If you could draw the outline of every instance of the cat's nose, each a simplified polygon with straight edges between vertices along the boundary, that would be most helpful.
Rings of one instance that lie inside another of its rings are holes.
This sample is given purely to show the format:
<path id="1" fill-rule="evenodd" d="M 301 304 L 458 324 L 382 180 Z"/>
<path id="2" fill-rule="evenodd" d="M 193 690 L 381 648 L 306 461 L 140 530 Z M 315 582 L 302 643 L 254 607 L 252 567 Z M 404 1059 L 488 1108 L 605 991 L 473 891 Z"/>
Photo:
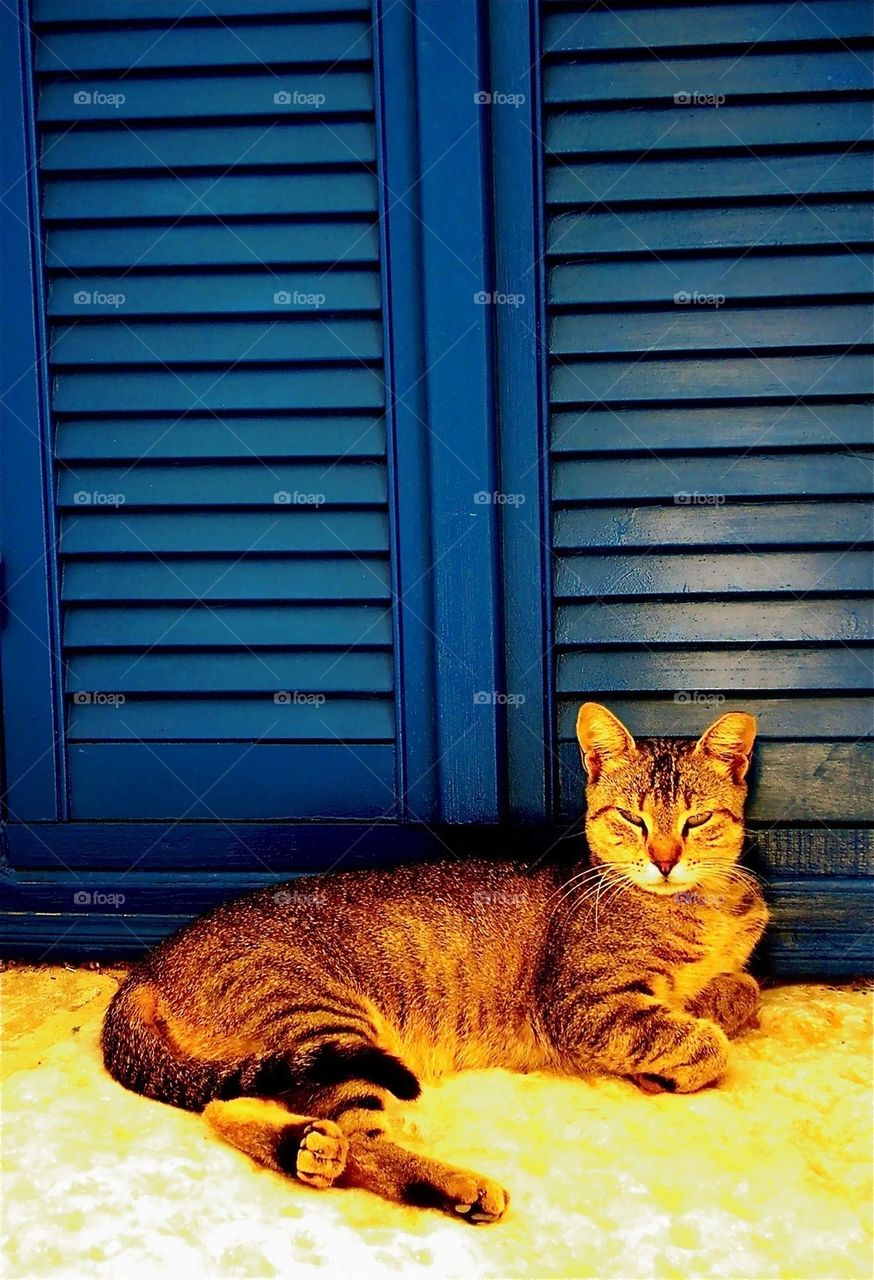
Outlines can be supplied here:
<path id="1" fill-rule="evenodd" d="M 654 833 L 647 842 L 647 852 L 650 859 L 666 879 L 682 855 L 683 849 L 682 843 L 678 838 Z"/>

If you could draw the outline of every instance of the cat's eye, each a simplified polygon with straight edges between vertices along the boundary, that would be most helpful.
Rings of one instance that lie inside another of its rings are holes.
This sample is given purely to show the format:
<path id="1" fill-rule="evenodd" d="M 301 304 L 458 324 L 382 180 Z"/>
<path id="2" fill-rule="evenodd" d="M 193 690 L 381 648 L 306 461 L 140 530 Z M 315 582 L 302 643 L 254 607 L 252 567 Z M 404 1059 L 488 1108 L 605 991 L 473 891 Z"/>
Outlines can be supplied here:
<path id="1" fill-rule="evenodd" d="M 646 831 L 646 823 L 642 818 L 622 808 L 617 808 L 617 812 L 626 822 L 640 830 Z"/>
<path id="2" fill-rule="evenodd" d="M 708 822 L 713 816 L 712 811 L 708 811 L 690 815 L 686 820 L 684 826 L 684 831 L 702 826 Z"/>

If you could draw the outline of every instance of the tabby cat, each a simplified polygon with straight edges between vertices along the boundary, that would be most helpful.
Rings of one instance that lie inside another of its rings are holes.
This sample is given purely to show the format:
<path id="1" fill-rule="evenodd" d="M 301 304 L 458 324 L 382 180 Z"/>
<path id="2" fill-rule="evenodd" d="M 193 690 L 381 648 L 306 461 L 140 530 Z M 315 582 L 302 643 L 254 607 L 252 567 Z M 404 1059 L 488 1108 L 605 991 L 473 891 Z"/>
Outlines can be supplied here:
<path id="1" fill-rule="evenodd" d="M 106 1066 L 117 1081 L 149 1097 L 203 1113 L 224 1138 L 263 1163 L 312 1187 L 357 1186 L 404 1203 L 436 1207 L 478 1224 L 502 1217 L 508 1194 L 491 1179 L 412 1152 L 389 1137 L 392 1104 L 417 1098 L 421 1081 L 468 1068 L 497 1067 L 578 1075 L 600 1071 L 630 1077 L 644 1089 L 697 1090 L 718 1080 L 727 1065 L 728 1039 L 755 1022 L 759 988 L 743 968 L 764 927 L 767 912 L 754 878 L 736 865 L 742 847 L 746 776 L 756 729 L 752 715 L 724 714 L 698 740 L 635 739 L 608 709 L 590 702 L 580 708 L 577 730 L 587 776 L 586 832 L 591 862 L 571 871 L 503 862 L 435 863 L 299 879 L 285 886 L 251 893 L 200 918 L 157 947 L 127 979 L 109 1005 L 101 1039 Z"/>

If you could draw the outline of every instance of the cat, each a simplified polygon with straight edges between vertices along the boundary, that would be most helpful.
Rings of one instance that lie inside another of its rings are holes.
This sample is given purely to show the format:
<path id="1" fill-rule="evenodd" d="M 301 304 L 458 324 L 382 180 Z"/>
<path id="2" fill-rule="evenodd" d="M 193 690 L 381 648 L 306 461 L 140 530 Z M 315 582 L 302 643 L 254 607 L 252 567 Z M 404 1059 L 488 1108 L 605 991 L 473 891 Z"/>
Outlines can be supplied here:
<path id="1" fill-rule="evenodd" d="M 573 870 L 504 863 L 448 861 L 310 877 L 249 894 L 208 913 L 163 942 L 127 977 L 108 1007 L 102 1034 L 103 1061 L 117 1081 L 148 1097 L 200 1112 L 224 1138 L 262 1163 L 316 1188 L 357 1185 L 402 1203 L 438 1208 L 472 1223 L 494 1222 L 505 1213 L 509 1195 L 496 1181 L 407 1150 L 392 1139 L 391 1112 L 420 1093 L 420 1082 L 467 1068 L 502 1067 L 521 1072 L 608 1073 L 629 1077 L 645 1090 L 693 1091 L 716 1082 L 726 1069 L 730 1038 L 756 1022 L 759 986 L 743 969 L 767 922 L 766 907 L 754 876 L 740 868 L 747 772 L 757 726 L 751 714 L 727 713 L 697 740 L 635 739 L 607 708 L 587 702 L 579 710 L 577 733 L 587 777 L 586 835 L 590 858 Z"/>

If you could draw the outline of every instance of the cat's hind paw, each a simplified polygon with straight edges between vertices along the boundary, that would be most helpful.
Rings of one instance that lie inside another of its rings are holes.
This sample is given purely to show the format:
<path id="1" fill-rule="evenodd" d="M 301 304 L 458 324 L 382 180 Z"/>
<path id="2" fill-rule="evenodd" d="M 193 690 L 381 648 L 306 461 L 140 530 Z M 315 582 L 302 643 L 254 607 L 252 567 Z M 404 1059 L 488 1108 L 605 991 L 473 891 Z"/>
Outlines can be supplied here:
<path id="1" fill-rule="evenodd" d="M 295 1174 L 300 1181 L 314 1188 L 323 1189 L 332 1185 L 345 1168 L 349 1145 L 348 1140 L 335 1122 L 324 1119 L 312 1120 L 301 1135 L 296 1157 Z"/>
<path id="2" fill-rule="evenodd" d="M 430 1165 L 425 1178 L 407 1183 L 404 1198 L 407 1203 L 422 1207 L 441 1209 L 474 1225 L 481 1225 L 496 1222 L 503 1216 L 509 1203 L 509 1195 L 498 1183 L 475 1173 L 434 1163 Z"/>

